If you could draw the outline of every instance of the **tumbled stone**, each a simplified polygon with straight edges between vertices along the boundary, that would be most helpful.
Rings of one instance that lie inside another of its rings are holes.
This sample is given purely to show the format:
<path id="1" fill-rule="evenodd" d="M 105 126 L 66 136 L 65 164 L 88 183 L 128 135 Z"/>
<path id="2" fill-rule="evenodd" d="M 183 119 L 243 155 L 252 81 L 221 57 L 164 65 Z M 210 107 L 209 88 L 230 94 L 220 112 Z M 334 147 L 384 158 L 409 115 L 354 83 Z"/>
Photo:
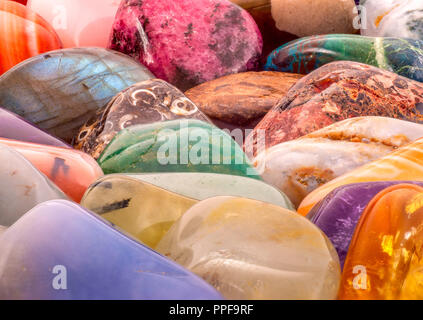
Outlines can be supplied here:
<path id="1" fill-rule="evenodd" d="M 94 183 L 86 192 L 81 202 L 82 206 L 100 215 L 153 249 L 164 235 L 175 222 L 182 215 L 191 207 L 198 202 L 197 201 L 160 188 L 129 176 L 119 175 L 107 175 Z"/>
<path id="2" fill-rule="evenodd" d="M 423 226 L 423 188 L 415 185 L 407 185 L 403 184 L 387 188 L 376 195 L 369 204 L 362 215 L 355 231 L 345 263 L 342 278 L 342 285 L 339 295 L 339 299 L 372 300 L 388 300 L 408 299 L 419 300 L 423 299 L 423 293 L 421 279 L 422 270 L 421 247 L 421 234 Z"/>
<path id="3" fill-rule="evenodd" d="M 423 140 L 422 138 L 393 152 L 382 158 L 362 166 L 339 177 L 323 185 L 309 194 L 301 203 L 298 209 L 299 213 L 305 216 L 316 204 L 332 191 L 338 187 L 349 184 L 362 182 L 383 181 L 423 181 Z"/>
<path id="4" fill-rule="evenodd" d="M 213 120 L 220 128 L 232 130 L 237 128 L 244 129 L 253 129 L 266 114 L 287 92 L 302 76 L 294 74 L 275 72 L 246 72 L 227 76 L 207 82 L 189 90 L 185 93 L 187 97 L 194 101 L 203 112 Z"/>
<path id="5" fill-rule="evenodd" d="M 40 172 L 25 158 L 19 153 L 6 145 L 0 142 L 0 190 L 0 226 L 10 226 L 15 222 L 29 210 L 41 203 L 49 200 L 58 199 L 67 199 L 63 192 Z"/>
<path id="6" fill-rule="evenodd" d="M 396 119 L 381 117 L 359 117 L 342 121 L 321 129 L 301 138 L 276 145 L 262 152 L 252 161 L 265 181 L 273 185 L 288 195 L 297 207 L 307 194 L 328 182 L 365 164 L 387 155 L 395 150 L 423 137 L 423 125 Z"/>
<path id="7" fill-rule="evenodd" d="M 62 190 L 67 195 L 76 202 L 79 202 L 87 188 L 96 180 L 104 174 L 95 160 L 85 153 L 69 148 L 62 148 L 36 144 L 0 138 L 0 143 L 7 145 L 20 153 L 26 158 L 39 170 L 44 174 Z"/>
<path id="8" fill-rule="evenodd" d="M 360 63 L 348 62 L 332 62 L 314 71 L 297 82 L 282 99 L 263 119 L 246 139 L 245 148 L 248 154 L 256 154 L 258 149 L 262 150 L 283 142 L 295 139 L 339 121 L 349 118 L 361 116 L 380 116 L 400 119 L 419 123 L 423 123 L 423 84 L 400 76 L 393 73 Z"/>
<path id="9" fill-rule="evenodd" d="M 33 125 L 21 117 L 7 110 L 0 108 L 0 137 L 22 141 L 35 143 L 67 148 L 71 148 L 69 145 L 57 138 L 52 136 L 49 134 Z"/>
<path id="10" fill-rule="evenodd" d="M 307 218 L 323 231 L 331 241 L 337 251 L 342 268 L 357 224 L 364 210 L 372 199 L 380 192 L 386 188 L 392 186 L 400 185 L 405 183 L 418 185 L 423 187 L 423 182 L 401 181 L 380 181 L 378 182 L 372 182 L 356 183 L 342 186 L 332 191 L 315 206 L 313 208 L 307 216 Z"/>
<path id="11" fill-rule="evenodd" d="M 43 203 L 27 213 L 0 237 L 0 299 L 7 300 L 21 299 L 42 300 L 112 300 L 121 299 L 148 300 L 167 299 L 174 300 L 197 299 L 214 300 L 222 297 L 209 285 L 191 273 L 127 236 L 96 215 L 69 201 L 57 200 Z"/>
<path id="12" fill-rule="evenodd" d="M 265 69 L 286 72 L 290 72 L 306 74 L 330 62 L 347 60 L 359 62 L 375 66 L 379 68 L 394 72 L 400 75 L 423 83 L 423 41 L 410 39 L 394 38 L 367 37 L 355 35 L 336 34 L 330 35 L 318 36 L 303 38 L 285 45 L 277 49 L 269 56 Z"/>
<path id="13" fill-rule="evenodd" d="M 271 0 L 272 11 L 272 15 L 275 21 L 278 29 L 284 31 L 294 34 L 300 37 L 322 34 L 347 33 L 355 33 L 353 21 L 357 14 L 354 10 L 355 6 L 354 0 L 320 0 L 316 1 L 304 0 Z"/>
<path id="14" fill-rule="evenodd" d="M 176 88 L 164 81 L 156 79 L 140 82 L 124 90 L 115 96 L 106 107 L 98 110 L 96 116 L 90 121 L 82 127 L 75 143 L 76 148 L 85 152 L 97 159 L 106 147 L 119 131 L 132 125 L 154 123 L 154 122 L 178 119 L 196 119 L 209 122 L 211 121 L 198 109 L 198 107 Z"/>
<path id="15" fill-rule="evenodd" d="M 116 173 L 146 173 L 169 172 L 203 172 L 247 176 L 252 178 L 261 179 L 240 147 L 228 134 L 206 122 L 191 120 L 175 120 L 143 125 L 135 125 L 121 130 L 105 149 L 98 161 L 105 174 Z"/>
<path id="16" fill-rule="evenodd" d="M 55 51 L 34 57 L 23 62 L 0 77 L 0 105 L 32 122 L 53 135 L 70 142 L 77 134 L 82 125 L 93 116 L 98 109 L 103 107 L 119 92 L 138 82 L 154 77 L 147 69 L 130 58 L 120 53 L 100 48 L 76 48 Z"/>
<path id="17" fill-rule="evenodd" d="M 335 250 L 322 232 L 309 221 L 293 212 L 273 205 L 254 200 L 232 197 L 218 197 L 205 200 L 194 206 L 181 217 L 171 228 L 158 245 L 157 250 L 198 275 L 214 286 L 226 299 L 335 299 L 338 291 L 340 276 L 339 261 Z"/>
<path id="18" fill-rule="evenodd" d="M 0 68 L 0 75 L 24 60 L 42 53 L 62 48 L 60 39 L 52 27 L 43 19 L 33 11 L 22 5 L 11 1 L 0 0 Z"/>
<path id="19" fill-rule="evenodd" d="M 257 68 L 262 51 L 262 40 L 259 29 L 253 19 L 246 11 L 227 0 L 182 0 L 170 2 L 166 0 L 123 0 L 116 15 L 109 44 L 109 48 L 128 54 L 148 67 L 157 77 L 167 81 L 182 90 L 186 90 L 201 83 L 229 74 L 252 70 Z"/>
<path id="20" fill-rule="evenodd" d="M 204 200 L 212 197 L 221 196 L 234 196 L 248 198 L 270 203 L 277 205 L 290 210 L 294 210 L 292 203 L 288 197 L 272 186 L 257 180 L 245 177 L 221 174 L 209 173 L 198 173 L 192 172 L 180 173 L 177 172 L 173 173 L 141 174 L 125 174 L 131 177 L 152 184 L 169 191 L 174 192 L 193 199 L 200 200 Z"/>
<path id="21" fill-rule="evenodd" d="M 369 36 L 392 37 L 419 39 L 423 40 L 423 2 L 420 0 L 361 0 L 361 4 L 365 9 L 366 14 L 363 18 L 365 19 L 365 23 L 360 34 Z"/>

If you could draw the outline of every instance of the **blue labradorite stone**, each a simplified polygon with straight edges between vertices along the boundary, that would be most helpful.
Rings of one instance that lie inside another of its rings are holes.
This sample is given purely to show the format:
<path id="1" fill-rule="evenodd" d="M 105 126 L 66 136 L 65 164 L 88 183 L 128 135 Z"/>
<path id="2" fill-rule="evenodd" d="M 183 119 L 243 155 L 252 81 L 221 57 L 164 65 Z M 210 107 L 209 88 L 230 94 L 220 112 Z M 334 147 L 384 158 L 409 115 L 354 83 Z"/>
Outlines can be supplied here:
<path id="1" fill-rule="evenodd" d="M 74 203 L 64 200 L 56 200 L 43 203 L 30 211 L 0 235 L 0 299 L 165 299 L 220 299 L 220 295 L 210 286 L 193 274 L 117 230 L 110 224 L 96 215 Z"/>
<path id="2" fill-rule="evenodd" d="M 110 50 L 99 48 L 74 48 L 54 51 L 31 58 L 14 67 L 0 77 L 0 105 L 32 122 L 52 134 L 69 142 L 74 138 L 84 123 L 93 116 L 98 109 L 103 107 L 119 92 L 140 81 L 150 79 L 154 77 L 145 67 L 127 56 Z"/>

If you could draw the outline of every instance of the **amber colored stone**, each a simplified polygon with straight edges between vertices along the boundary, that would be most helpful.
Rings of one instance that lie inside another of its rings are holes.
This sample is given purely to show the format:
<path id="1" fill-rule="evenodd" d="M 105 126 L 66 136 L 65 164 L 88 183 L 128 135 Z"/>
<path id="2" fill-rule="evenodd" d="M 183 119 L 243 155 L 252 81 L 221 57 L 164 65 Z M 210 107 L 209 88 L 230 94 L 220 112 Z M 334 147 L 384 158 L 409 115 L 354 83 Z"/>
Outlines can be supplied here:
<path id="1" fill-rule="evenodd" d="M 247 129 L 253 129 L 266 114 L 288 91 L 297 81 L 303 77 L 302 75 L 278 72 L 247 72 L 227 76 L 204 83 L 187 91 L 186 96 L 196 103 L 201 110 L 208 116 L 222 129 L 232 129 L 236 128 Z"/>
<path id="2" fill-rule="evenodd" d="M 422 281 L 423 263 L 422 259 L 423 201 L 423 188 L 409 184 L 400 184 L 386 189 L 377 194 L 369 204 L 363 213 L 357 226 L 350 246 L 343 271 L 342 284 L 339 296 L 342 299 L 363 299 L 367 300 L 398 299 L 423 299 L 423 286 Z"/>
<path id="3" fill-rule="evenodd" d="M 63 191 L 68 196 L 74 201 L 79 202 L 87 188 L 97 179 L 103 176 L 103 172 L 95 160 L 85 153 L 72 149 L 42 145 L 0 138 L 0 143 L 7 145 L 20 153 L 32 163 L 37 169 L 43 173 Z"/>
<path id="4" fill-rule="evenodd" d="M 21 4 L 15 2 L 0 0 L 0 75 L 17 64 L 31 57 L 51 50 L 60 49 L 62 45 L 60 40 L 53 28 L 42 18 L 34 12 Z"/>

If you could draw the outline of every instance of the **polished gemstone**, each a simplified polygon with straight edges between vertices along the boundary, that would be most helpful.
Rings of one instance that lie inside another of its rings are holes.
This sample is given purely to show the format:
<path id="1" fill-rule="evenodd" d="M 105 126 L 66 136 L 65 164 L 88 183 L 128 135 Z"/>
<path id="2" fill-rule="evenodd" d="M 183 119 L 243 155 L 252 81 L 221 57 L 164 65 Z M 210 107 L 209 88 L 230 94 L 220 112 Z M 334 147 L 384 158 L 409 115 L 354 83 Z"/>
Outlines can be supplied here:
<path id="1" fill-rule="evenodd" d="M 68 148 L 62 148 L 23 142 L 19 141 L 0 138 L 0 143 L 7 145 L 20 153 L 26 158 L 39 170 L 43 173 L 74 201 L 79 202 L 87 188 L 96 180 L 103 175 L 102 170 L 93 158 L 82 152 Z"/>
<path id="2" fill-rule="evenodd" d="M 0 106 L 16 113 L 52 134 L 69 142 L 75 137 L 83 124 L 95 114 L 98 109 L 103 107 L 119 92 L 140 81 L 154 77 L 146 68 L 124 55 L 109 50 L 98 48 L 76 48 L 54 51 L 29 59 L 12 69 L 0 77 Z"/>
<path id="3" fill-rule="evenodd" d="M 87 191 L 81 202 L 82 206 L 100 215 L 104 218 L 136 238 L 143 243 L 154 249 L 157 244 L 175 222 L 182 215 L 198 201 L 168 191 L 134 178 L 122 175 L 108 175 L 96 181 Z"/>
<path id="4" fill-rule="evenodd" d="M 246 11 L 227 0 L 181 0 L 177 1 L 159 0 L 123 0 L 116 15 L 110 41 L 109 48 L 125 53 L 138 60 L 150 69 L 157 77 L 167 81 L 181 89 L 185 90 L 204 82 L 229 74 L 256 69 L 262 52 L 262 39 L 259 29 L 252 18 Z"/>
<path id="5" fill-rule="evenodd" d="M 287 92 L 302 76 L 294 74 L 278 72 L 247 72 L 227 76 L 202 84 L 189 90 L 185 93 L 187 97 L 194 101 L 203 112 L 212 119 L 214 123 L 223 129 L 233 130 L 238 128 L 244 130 L 254 128 L 266 114 Z"/>
<path id="6" fill-rule="evenodd" d="M 219 294 L 199 278 L 117 230 L 103 219 L 71 202 L 62 200 L 45 202 L 27 213 L 0 237 L 0 299 L 35 299 L 48 300 L 125 299 L 156 300 L 160 299 L 181 300 L 201 299 L 212 300 L 221 298 Z"/>
<path id="7" fill-rule="evenodd" d="M 367 164 L 345 174 L 329 182 L 312 192 L 303 200 L 298 209 L 298 212 L 303 215 L 307 215 L 312 208 L 316 204 L 332 191 L 338 187 L 349 184 L 361 182 L 382 181 L 405 181 L 409 180 L 416 181 L 423 181 L 423 138 L 403 147 L 392 153 L 380 159 Z"/>
<path id="8" fill-rule="evenodd" d="M 289 196 L 296 206 L 312 191 L 328 182 L 365 164 L 378 159 L 404 146 L 423 137 L 423 125 L 401 120 L 383 117 L 358 117 L 344 120 L 314 132 L 306 136 L 276 145 L 262 152 L 252 161 L 265 181 L 275 186 Z"/>
<path id="9" fill-rule="evenodd" d="M 391 186 L 405 183 L 409 183 L 423 186 L 423 182 L 385 181 L 367 182 L 345 185 L 335 189 L 319 202 L 310 212 L 306 217 L 310 220 L 326 234 L 333 244 L 338 254 L 342 268 L 357 224 L 364 210 L 372 199 L 380 192 L 384 189 Z"/>
<path id="10" fill-rule="evenodd" d="M 408 299 L 419 300 L 423 299 L 422 279 L 421 234 L 423 227 L 423 188 L 415 185 L 396 185 L 382 191 L 371 201 L 362 215 L 355 231 L 345 263 L 342 278 L 342 285 L 339 295 L 340 299 L 375 300 L 387 300 Z"/>
<path id="11" fill-rule="evenodd" d="M 5 138 L 28 142 L 67 148 L 71 148 L 68 144 L 57 138 L 52 136 L 44 131 L 33 125 L 21 117 L 5 109 L 0 108 L 0 137 Z"/>
<path id="12" fill-rule="evenodd" d="M 140 82 L 124 90 L 115 96 L 106 107 L 98 110 L 97 115 L 82 128 L 76 141 L 76 148 L 88 153 L 97 159 L 116 134 L 123 129 L 132 125 L 154 123 L 154 122 L 178 119 L 196 119 L 204 121 L 210 121 L 198 108 L 195 104 L 186 97 L 183 93 L 173 86 L 162 80 L 157 79 Z"/>
<path id="13" fill-rule="evenodd" d="M 318 228 L 306 219 L 291 211 L 269 204 L 254 200 L 234 197 L 217 197 L 205 200 L 194 206 L 178 220 L 160 242 L 157 248 L 159 252 L 181 264 L 210 283 L 227 299 L 335 299 L 337 294 L 340 278 L 340 268 L 337 255 L 332 245 Z"/>
<path id="14" fill-rule="evenodd" d="M 346 60 L 359 62 L 375 66 L 379 68 L 394 72 L 402 76 L 421 82 L 423 82 L 423 41 L 410 39 L 395 38 L 366 37 L 357 35 L 335 34 L 333 35 L 315 36 L 300 39 L 289 43 L 277 49 L 269 56 L 265 69 L 286 72 L 293 72 L 302 74 L 306 74 L 330 62 Z"/>
<path id="15" fill-rule="evenodd" d="M 356 62 L 343 61 L 330 63 L 314 71 L 300 80 L 290 89 L 286 95 L 263 119 L 246 139 L 245 148 L 248 154 L 255 154 L 258 150 L 262 150 L 283 142 L 295 139 L 339 121 L 349 118 L 361 116 L 379 116 L 395 118 L 419 123 L 423 122 L 423 84 L 400 76 L 394 73 Z"/>
<path id="16" fill-rule="evenodd" d="M 62 47 L 60 39 L 52 27 L 36 13 L 22 5 L 18 3 L 10 1 L 0 0 L 0 75 L 19 63 L 33 56 L 49 51 L 59 49 Z"/>
<path id="17" fill-rule="evenodd" d="M 257 180 L 245 177 L 221 174 L 209 173 L 201 173 L 189 172 L 181 173 L 175 172 L 173 173 L 139 174 L 125 174 L 128 176 L 143 181 L 172 192 L 197 200 L 204 200 L 208 198 L 219 196 L 234 196 L 248 198 L 270 203 L 277 205 L 290 210 L 295 210 L 287 196 L 272 186 Z"/>
<path id="18" fill-rule="evenodd" d="M 28 211 L 37 205 L 45 201 L 56 199 L 68 199 L 56 186 L 40 172 L 25 158 L 19 153 L 6 145 L 0 143 L 0 201 L 0 226 L 10 226 Z"/>
<path id="19" fill-rule="evenodd" d="M 227 174 L 245 176 L 260 179 L 259 175 L 251 165 L 239 145 L 225 132 L 205 122 L 197 120 L 174 120 L 143 125 L 135 125 L 120 131 L 103 152 L 98 161 L 105 174 L 116 173 L 146 173 L 169 172 L 203 172 Z"/>

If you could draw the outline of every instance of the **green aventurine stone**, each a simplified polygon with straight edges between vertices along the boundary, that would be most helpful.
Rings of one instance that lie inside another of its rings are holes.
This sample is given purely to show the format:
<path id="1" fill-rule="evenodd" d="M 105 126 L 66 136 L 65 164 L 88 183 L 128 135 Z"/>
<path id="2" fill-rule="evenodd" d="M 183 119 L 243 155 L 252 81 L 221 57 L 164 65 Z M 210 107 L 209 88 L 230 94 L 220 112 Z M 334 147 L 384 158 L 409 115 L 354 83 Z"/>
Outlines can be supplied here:
<path id="1" fill-rule="evenodd" d="M 158 122 L 151 124 L 131 126 L 119 132 L 100 156 L 98 161 L 105 174 L 116 173 L 130 173 L 179 172 L 201 172 L 218 173 L 250 177 L 261 180 L 260 176 L 250 163 L 240 146 L 227 133 L 212 125 L 198 120 L 174 120 L 172 121 Z"/>
<path id="2" fill-rule="evenodd" d="M 290 210 L 295 210 L 293 205 L 289 198 L 283 193 L 271 185 L 250 178 L 223 174 L 205 173 L 185 172 L 183 173 L 167 173 L 145 174 L 126 174 L 131 177 L 149 183 L 166 190 L 197 200 L 204 200 L 212 197 L 221 196 L 235 196 L 263 201 L 283 207 Z"/>

